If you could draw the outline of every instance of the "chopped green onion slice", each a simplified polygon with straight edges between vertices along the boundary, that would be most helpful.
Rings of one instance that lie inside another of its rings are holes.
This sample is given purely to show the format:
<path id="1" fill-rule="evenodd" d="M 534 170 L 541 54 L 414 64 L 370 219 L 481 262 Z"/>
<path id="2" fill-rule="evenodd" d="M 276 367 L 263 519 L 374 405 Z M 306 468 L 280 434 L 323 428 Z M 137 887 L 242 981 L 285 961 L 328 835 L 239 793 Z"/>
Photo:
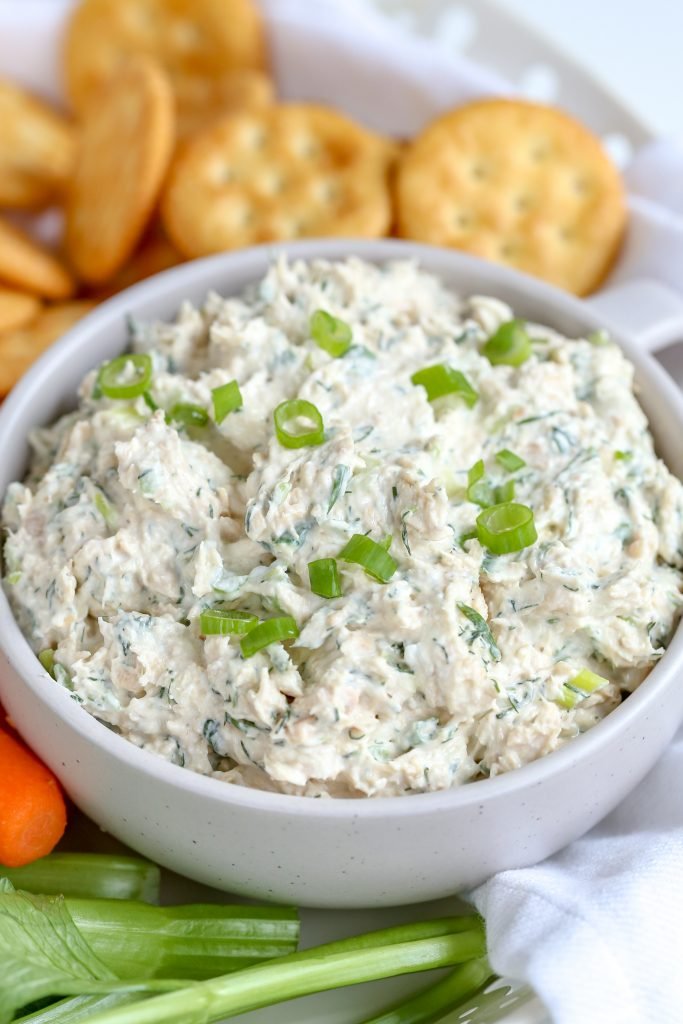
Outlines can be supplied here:
<path id="1" fill-rule="evenodd" d="M 54 651 L 48 648 L 39 652 L 38 659 L 43 667 L 50 675 L 54 675 Z"/>
<path id="2" fill-rule="evenodd" d="M 319 347 L 335 358 L 341 357 L 348 351 L 352 341 L 352 331 L 350 325 L 344 321 L 333 316 L 322 309 L 318 309 L 311 315 L 309 328 L 312 338 Z"/>
<path id="3" fill-rule="evenodd" d="M 354 534 L 347 543 L 340 553 L 339 558 L 344 561 L 360 565 L 370 577 L 381 583 L 386 583 L 394 574 L 397 568 L 397 563 L 382 544 L 377 543 L 367 536 L 362 534 Z"/>
<path id="4" fill-rule="evenodd" d="M 609 684 L 609 679 L 601 676 L 588 669 L 583 669 L 570 680 L 570 684 L 585 693 L 589 694 L 602 687 Z"/>
<path id="5" fill-rule="evenodd" d="M 337 563 L 334 558 L 324 558 L 308 562 L 308 568 L 311 590 L 319 596 L 330 599 L 341 596 L 341 579 Z"/>
<path id="6" fill-rule="evenodd" d="M 524 459 L 508 449 L 503 449 L 495 455 L 496 460 L 503 468 L 512 473 L 524 467 L 526 463 Z"/>
<path id="7" fill-rule="evenodd" d="M 94 495 L 94 506 L 108 525 L 112 525 L 115 518 L 113 508 L 102 492 L 97 490 Z"/>
<path id="8" fill-rule="evenodd" d="M 633 457 L 633 452 L 629 450 L 623 451 L 618 450 L 614 452 L 614 459 L 618 461 L 630 461 Z"/>
<path id="9" fill-rule="evenodd" d="M 114 399 L 128 399 L 137 397 L 144 394 L 147 390 L 151 381 L 153 368 L 151 357 L 147 354 L 124 354 L 103 365 L 99 373 L 98 379 L 99 389 L 105 396 Z M 120 380 L 129 366 L 135 371 L 134 379 L 126 381 Z"/>
<path id="10" fill-rule="evenodd" d="M 599 329 L 587 335 L 587 339 L 589 343 L 595 346 L 603 346 L 610 343 L 610 336 L 608 331 L 604 329 Z"/>
<path id="11" fill-rule="evenodd" d="M 479 399 L 478 393 L 471 385 L 463 373 L 444 364 L 435 364 L 415 372 L 411 377 L 411 383 L 425 387 L 427 398 L 430 402 L 440 397 L 451 394 L 455 394 L 461 397 L 469 407 L 473 407 Z"/>
<path id="12" fill-rule="evenodd" d="M 492 486 L 485 477 L 484 461 L 480 459 L 472 466 L 468 472 L 468 484 L 466 493 L 469 501 L 479 505 L 483 508 L 487 508 L 495 503 L 494 491 Z"/>
<path id="13" fill-rule="evenodd" d="M 572 709 L 578 701 L 583 699 L 595 691 L 609 684 L 609 680 L 587 669 L 583 669 L 563 686 L 562 696 L 556 702 L 566 709 Z"/>
<path id="14" fill-rule="evenodd" d="M 159 405 L 158 405 L 149 391 L 145 391 L 142 396 L 145 403 L 150 409 L 153 412 L 159 410 Z"/>
<path id="15" fill-rule="evenodd" d="M 281 402 L 275 409 L 273 414 L 276 434 L 279 441 L 284 447 L 292 449 L 318 445 L 324 442 L 324 425 L 322 415 L 314 404 L 301 398 Z M 287 425 L 298 419 L 304 419 L 313 424 L 313 428 L 298 430 L 288 430 Z"/>
<path id="16" fill-rule="evenodd" d="M 203 635 L 244 635 L 257 625 L 258 621 L 257 615 L 237 609 L 231 610 L 214 609 L 205 609 L 200 615 L 200 628 Z"/>
<path id="17" fill-rule="evenodd" d="M 242 407 L 243 403 L 242 395 L 237 380 L 233 380 L 212 390 L 212 397 L 215 423 L 220 424 L 228 414 Z"/>
<path id="18" fill-rule="evenodd" d="M 241 650 L 244 657 L 249 658 L 259 651 L 273 643 L 293 639 L 299 636 L 299 629 L 294 619 L 290 616 L 283 616 L 266 620 L 251 629 L 240 641 Z"/>
<path id="19" fill-rule="evenodd" d="M 209 420 L 208 414 L 205 408 L 199 405 L 188 403 L 175 403 L 169 411 L 167 418 L 168 422 L 173 423 L 179 423 L 186 427 L 205 427 Z"/>
<path id="20" fill-rule="evenodd" d="M 478 534 L 476 528 L 471 530 L 467 531 L 457 537 L 457 543 L 460 548 L 464 550 L 465 544 L 469 541 L 477 538 Z"/>
<path id="21" fill-rule="evenodd" d="M 524 320 L 514 319 L 501 325 L 485 344 L 482 351 L 492 365 L 498 365 L 503 364 L 517 367 L 524 363 L 532 354 L 531 340 L 526 330 Z"/>
<path id="22" fill-rule="evenodd" d="M 509 480 L 503 484 L 495 487 L 494 492 L 495 504 L 510 502 L 515 498 L 515 480 Z"/>
<path id="23" fill-rule="evenodd" d="M 538 539 L 534 521 L 533 511 L 525 505 L 512 502 L 507 502 L 484 509 L 477 517 L 477 533 L 480 543 L 494 554 L 503 554 L 518 551 L 532 544 Z"/>

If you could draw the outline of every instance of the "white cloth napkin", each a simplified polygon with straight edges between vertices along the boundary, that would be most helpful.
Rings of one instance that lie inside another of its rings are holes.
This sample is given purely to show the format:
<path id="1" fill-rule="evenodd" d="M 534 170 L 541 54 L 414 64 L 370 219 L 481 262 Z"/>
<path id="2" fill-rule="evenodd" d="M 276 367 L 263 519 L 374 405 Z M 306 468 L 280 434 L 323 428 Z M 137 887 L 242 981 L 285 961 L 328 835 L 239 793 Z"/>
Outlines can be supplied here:
<path id="1" fill-rule="evenodd" d="M 476 890 L 472 897 L 487 920 L 491 962 L 499 973 L 527 980 L 541 996 L 556 1024 L 681 1024 L 683 1016 L 683 832 L 683 731 L 650 775 L 618 809 L 588 835 L 537 867 L 502 873 Z M 414 38 L 358 0 L 259 0 L 267 20 L 279 91 L 285 98 L 321 100 L 337 105 L 374 128 L 408 138 L 438 111 L 479 96 L 514 91 L 502 77 L 423 39 Z M 661 140 L 639 151 L 626 171 L 631 215 L 626 246 L 607 284 L 651 276 L 683 294 L 683 146 Z M 57 35 L 71 0 L 34 0 L 0 7 L 0 71 L 42 91 L 58 96 Z"/>
<path id="2" fill-rule="evenodd" d="M 554 1024 L 680 1024 L 683 1019 L 683 805 L 683 730 L 647 777 L 618 808 L 588 834 L 538 866 L 500 873 L 473 892 L 474 902 L 486 920 L 491 962 L 498 973 L 527 980 L 547 1006 Z"/>

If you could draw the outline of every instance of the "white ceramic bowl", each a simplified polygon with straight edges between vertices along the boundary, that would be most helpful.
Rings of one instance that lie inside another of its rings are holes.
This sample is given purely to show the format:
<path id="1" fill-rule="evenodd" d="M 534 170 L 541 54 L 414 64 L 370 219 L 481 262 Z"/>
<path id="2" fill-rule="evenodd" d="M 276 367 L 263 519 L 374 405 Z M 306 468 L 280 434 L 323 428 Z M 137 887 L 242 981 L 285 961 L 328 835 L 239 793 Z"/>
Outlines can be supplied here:
<path id="1" fill-rule="evenodd" d="M 14 620 L 6 598 L 0 594 L 0 697 L 22 734 L 60 778 L 75 803 L 98 824 L 135 849 L 171 869 L 217 887 L 263 898 L 323 907 L 367 907 L 416 902 L 444 896 L 480 882 L 496 871 L 536 863 L 583 833 L 614 807 L 649 769 L 683 718 L 683 631 L 679 629 L 669 649 L 640 688 L 599 725 L 551 755 L 508 774 L 448 791 L 409 797 L 360 800 L 313 800 L 246 789 L 194 774 L 135 747 L 87 715 L 42 669 Z M 570 336 L 602 326 L 599 317 L 590 307 L 532 279 L 449 251 L 397 242 L 313 241 L 221 255 L 182 266 L 138 285 L 99 307 L 42 357 L 12 393 L 0 413 L 0 493 L 26 469 L 28 431 L 73 406 L 77 384 L 87 370 L 120 352 L 126 344 L 125 316 L 170 318 L 184 297 L 200 302 L 209 288 L 230 295 L 264 273 L 273 252 L 284 249 L 299 256 L 341 258 L 354 253 L 374 262 L 411 255 L 462 293 L 488 293 L 508 300 L 520 315 L 553 325 Z M 683 397 L 653 359 L 626 337 L 618 339 L 636 366 L 640 393 L 662 456 L 675 473 L 683 474 Z"/>

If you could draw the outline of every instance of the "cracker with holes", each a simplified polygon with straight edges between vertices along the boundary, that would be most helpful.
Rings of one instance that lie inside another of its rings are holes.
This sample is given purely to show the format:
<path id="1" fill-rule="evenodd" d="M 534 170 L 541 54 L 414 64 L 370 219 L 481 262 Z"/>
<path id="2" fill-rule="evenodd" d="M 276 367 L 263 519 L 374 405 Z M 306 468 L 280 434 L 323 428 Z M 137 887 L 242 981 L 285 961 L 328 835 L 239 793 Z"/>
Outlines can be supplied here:
<path id="1" fill-rule="evenodd" d="M 70 260 L 82 280 L 92 284 L 101 283 L 116 272 L 134 249 L 146 226 L 157 200 L 169 162 L 174 141 L 174 120 L 173 99 L 167 77 L 150 58 L 136 57 L 121 66 L 115 81 L 99 89 L 97 103 L 91 106 L 82 121 L 76 168 L 66 209 L 66 248 Z"/>
<path id="2" fill-rule="evenodd" d="M 6 284 L 51 299 L 66 299 L 73 293 L 75 285 L 72 277 L 59 261 L 46 249 L 8 222 L 0 219 L 0 284 Z"/>
<path id="3" fill-rule="evenodd" d="M 209 80 L 223 77 L 226 72 L 247 69 L 263 69 L 266 65 L 265 42 L 260 14 L 252 0 L 80 0 L 67 26 L 64 56 L 67 91 L 76 110 L 82 113 L 99 87 L 118 71 L 122 58 L 135 54 L 153 56 L 182 92 L 181 84 L 185 78 L 203 77 Z"/>
<path id="4" fill-rule="evenodd" d="M 28 327 L 0 335 L 0 396 L 5 395 L 39 355 L 60 337 L 93 307 L 93 302 L 82 300 L 56 304 L 43 310 Z"/>
<path id="5" fill-rule="evenodd" d="M 177 134 L 179 139 L 185 139 L 224 115 L 235 112 L 259 111 L 271 105 L 275 99 L 273 82 L 264 72 L 250 69 L 229 72 L 211 77 L 203 75 L 186 75 L 173 81 L 176 100 Z"/>
<path id="6" fill-rule="evenodd" d="M 61 193 L 71 172 L 74 155 L 74 133 L 70 124 L 43 102 L 8 81 L 0 79 L 0 206 L 31 209 L 44 206 Z"/>
<path id="7" fill-rule="evenodd" d="M 192 138 L 174 160 L 162 201 L 162 215 L 168 233 L 181 252 L 190 258 L 267 241 L 309 236 L 380 236 L 388 230 L 392 218 L 388 178 L 395 156 L 395 145 L 368 131 L 345 116 L 323 106 L 304 104 L 283 104 L 258 113 L 229 115 Z"/>
<path id="8" fill-rule="evenodd" d="M 398 234 L 412 239 L 457 248 L 534 275 L 582 296 L 599 286 L 616 257 L 626 223 L 624 191 L 620 176 L 596 137 L 575 120 L 557 109 L 516 100 L 493 99 L 472 103 L 441 116 L 424 130 L 402 155 L 396 178 Z"/>

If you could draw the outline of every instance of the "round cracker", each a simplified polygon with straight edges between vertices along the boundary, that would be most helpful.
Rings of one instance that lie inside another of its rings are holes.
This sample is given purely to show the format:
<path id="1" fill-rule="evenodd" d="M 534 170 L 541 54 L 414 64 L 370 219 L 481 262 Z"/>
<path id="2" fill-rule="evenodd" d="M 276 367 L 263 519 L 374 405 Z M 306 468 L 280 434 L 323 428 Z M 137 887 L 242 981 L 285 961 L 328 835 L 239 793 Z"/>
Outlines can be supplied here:
<path id="1" fill-rule="evenodd" d="M 266 68 L 265 42 L 260 14 L 252 0 L 82 0 L 69 21 L 65 42 L 65 67 L 67 90 L 76 110 L 85 110 L 94 91 L 118 69 L 123 55 L 146 54 L 155 58 L 175 82 L 187 76 L 219 77 L 232 70 Z"/>
<path id="2" fill-rule="evenodd" d="M 35 209 L 45 205 L 62 190 L 72 170 L 74 155 L 74 132 L 68 122 L 44 103 L 9 81 L 0 78 L 0 205 L 13 208 Z"/>
<path id="3" fill-rule="evenodd" d="M 85 282 L 99 283 L 107 279 L 121 267 L 138 242 L 157 200 L 170 158 L 174 137 L 172 96 L 168 82 L 162 71 L 149 58 L 135 57 L 122 66 L 115 82 L 103 87 L 83 120 L 75 174 L 71 185 L 66 212 L 66 250 L 73 265 Z"/>
<path id="4" fill-rule="evenodd" d="M 229 115 L 191 138 L 174 159 L 162 200 L 162 219 L 171 239 L 186 256 L 193 257 L 272 240 L 311 236 L 382 236 L 391 224 L 391 208 L 388 177 L 395 155 L 395 146 L 335 111 L 315 104 L 277 105 L 260 112 Z"/>
<path id="5" fill-rule="evenodd" d="M 0 219 L 0 282 L 52 299 L 60 299 L 67 298 L 73 293 L 75 285 L 72 277 L 57 259 L 45 249 L 7 221 Z"/>
<path id="6" fill-rule="evenodd" d="M 79 300 L 55 305 L 44 309 L 29 327 L 0 335 L 0 395 L 5 395 L 40 354 L 63 335 L 77 321 L 93 308 L 94 302 Z"/>
<path id="7" fill-rule="evenodd" d="M 258 111 L 271 105 L 275 98 L 273 81 L 264 72 L 256 70 L 239 70 L 211 77 L 204 75 L 187 75 L 176 78 L 173 84 L 176 101 L 176 122 L 178 139 L 185 139 L 228 113 Z"/>
<path id="8" fill-rule="evenodd" d="M 42 305 L 41 301 L 35 296 L 22 291 L 6 288 L 0 286 L 0 334 L 21 328 L 28 324 L 37 317 Z"/>
<path id="9" fill-rule="evenodd" d="M 428 126 L 407 149 L 399 165 L 396 181 L 398 232 L 404 237 L 460 249 L 534 275 L 580 295 L 591 292 L 604 278 L 616 256 L 626 223 L 624 191 L 620 176 L 599 142 L 584 126 L 557 109 L 515 100 L 494 99 L 476 102 L 447 113 Z"/>

